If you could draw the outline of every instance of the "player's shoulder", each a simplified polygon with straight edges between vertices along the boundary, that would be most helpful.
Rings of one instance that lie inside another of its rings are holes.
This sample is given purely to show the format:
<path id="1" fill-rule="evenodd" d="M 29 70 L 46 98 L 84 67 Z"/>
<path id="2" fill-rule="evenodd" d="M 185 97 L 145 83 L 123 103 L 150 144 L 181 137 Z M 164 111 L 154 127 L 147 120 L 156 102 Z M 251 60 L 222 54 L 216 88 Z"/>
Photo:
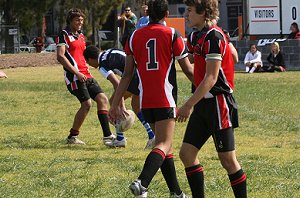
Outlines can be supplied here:
<path id="1" fill-rule="evenodd" d="M 209 40 L 217 38 L 217 39 L 221 40 L 225 40 L 225 38 L 226 38 L 224 33 L 222 29 L 220 27 L 216 26 L 213 26 L 209 28 L 206 34 L 206 40 Z"/>

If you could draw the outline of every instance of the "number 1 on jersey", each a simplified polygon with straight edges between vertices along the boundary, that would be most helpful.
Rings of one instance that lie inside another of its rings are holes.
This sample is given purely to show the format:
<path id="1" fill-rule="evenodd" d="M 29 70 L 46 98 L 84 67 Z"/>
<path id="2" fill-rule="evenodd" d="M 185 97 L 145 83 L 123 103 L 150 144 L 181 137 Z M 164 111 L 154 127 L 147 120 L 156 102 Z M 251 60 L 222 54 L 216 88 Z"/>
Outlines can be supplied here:
<path id="1" fill-rule="evenodd" d="M 158 63 L 156 57 L 156 39 L 150 39 L 146 44 L 146 46 L 148 50 L 148 62 L 146 63 L 147 65 L 147 70 L 158 70 Z"/>

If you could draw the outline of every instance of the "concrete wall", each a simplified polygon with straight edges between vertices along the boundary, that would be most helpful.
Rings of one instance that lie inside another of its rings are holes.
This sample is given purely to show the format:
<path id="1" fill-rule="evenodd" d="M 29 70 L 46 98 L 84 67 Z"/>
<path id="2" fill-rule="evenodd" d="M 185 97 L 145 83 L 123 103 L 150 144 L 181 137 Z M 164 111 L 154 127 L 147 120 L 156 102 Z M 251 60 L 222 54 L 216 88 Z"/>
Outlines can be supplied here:
<path id="1" fill-rule="evenodd" d="M 278 42 L 280 46 L 281 50 L 281 51 L 284 55 L 286 67 L 287 67 L 287 70 L 300 70 L 300 40 L 286 40 L 284 41 Z M 250 50 L 249 49 L 250 44 L 258 44 L 258 40 L 243 40 L 239 41 L 232 41 L 238 52 L 239 56 L 239 63 L 235 65 L 235 69 L 238 70 L 243 70 L 246 68 L 245 67 L 243 63 L 246 53 Z M 262 52 L 262 59 L 264 64 L 267 64 L 267 56 L 269 55 L 270 51 L 270 45 L 266 45 L 264 46 L 258 46 L 258 50 Z"/>

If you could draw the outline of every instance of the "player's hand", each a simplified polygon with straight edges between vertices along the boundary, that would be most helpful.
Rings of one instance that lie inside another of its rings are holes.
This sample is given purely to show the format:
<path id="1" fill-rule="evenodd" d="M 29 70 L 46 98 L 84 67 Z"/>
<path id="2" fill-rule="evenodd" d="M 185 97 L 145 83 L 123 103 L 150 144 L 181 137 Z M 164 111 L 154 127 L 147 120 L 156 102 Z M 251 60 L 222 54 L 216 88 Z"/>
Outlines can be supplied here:
<path id="1" fill-rule="evenodd" d="M 187 120 L 189 117 L 191 113 L 192 109 L 192 107 L 190 107 L 185 104 L 182 107 L 177 110 L 176 121 L 180 122 L 184 122 L 187 121 Z"/>
<path id="2" fill-rule="evenodd" d="M 81 82 L 85 82 L 87 79 L 87 77 L 83 74 L 79 72 L 76 74 L 76 75 L 79 81 Z"/>
<path id="3" fill-rule="evenodd" d="M 124 109 L 123 105 L 120 105 L 115 107 L 113 106 L 112 105 L 109 111 L 109 114 L 108 115 L 110 123 L 115 124 L 118 120 L 122 120 L 126 118 L 127 115 L 128 117 L 128 112 L 127 114 L 125 107 Z"/>

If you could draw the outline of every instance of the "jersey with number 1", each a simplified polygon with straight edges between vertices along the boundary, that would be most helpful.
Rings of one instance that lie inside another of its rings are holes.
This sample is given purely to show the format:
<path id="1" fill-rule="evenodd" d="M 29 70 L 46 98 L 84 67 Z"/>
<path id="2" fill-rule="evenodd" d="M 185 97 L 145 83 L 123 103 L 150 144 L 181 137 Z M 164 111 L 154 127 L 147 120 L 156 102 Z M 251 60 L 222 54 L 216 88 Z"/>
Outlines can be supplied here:
<path id="1" fill-rule="evenodd" d="M 125 53 L 128 55 L 133 55 L 136 65 L 140 81 L 139 86 L 141 108 L 165 108 L 176 107 L 177 97 L 177 87 L 176 76 L 175 59 L 181 59 L 187 56 L 187 51 L 182 37 L 174 28 L 168 27 L 158 23 L 150 23 L 149 25 L 135 31 L 129 38 L 125 46 Z"/>

